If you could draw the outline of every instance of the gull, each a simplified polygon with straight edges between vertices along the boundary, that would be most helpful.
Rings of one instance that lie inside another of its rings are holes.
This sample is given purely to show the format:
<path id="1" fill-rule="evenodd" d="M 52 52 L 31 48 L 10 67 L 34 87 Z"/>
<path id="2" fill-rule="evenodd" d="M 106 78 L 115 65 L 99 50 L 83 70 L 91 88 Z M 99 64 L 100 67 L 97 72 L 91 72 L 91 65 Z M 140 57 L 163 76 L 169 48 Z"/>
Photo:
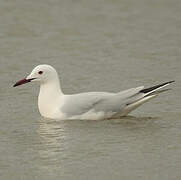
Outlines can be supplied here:
<path id="1" fill-rule="evenodd" d="M 14 84 L 14 87 L 30 82 L 35 81 L 40 81 L 40 89 L 38 99 L 38 105 L 39 111 L 42 116 L 47 118 L 63 120 L 68 119 L 76 119 L 95 120 L 117 118 L 126 115 L 138 107 L 149 100 L 155 97 L 162 92 L 169 90 L 167 89 L 162 89 L 175 81 L 166 82 L 149 88 L 144 88 L 144 86 L 133 88 L 116 93 L 104 92 L 88 92 L 68 95 L 63 93 L 61 89 L 58 73 L 53 67 L 49 65 L 44 64 L 36 66 L 28 76 Z"/>

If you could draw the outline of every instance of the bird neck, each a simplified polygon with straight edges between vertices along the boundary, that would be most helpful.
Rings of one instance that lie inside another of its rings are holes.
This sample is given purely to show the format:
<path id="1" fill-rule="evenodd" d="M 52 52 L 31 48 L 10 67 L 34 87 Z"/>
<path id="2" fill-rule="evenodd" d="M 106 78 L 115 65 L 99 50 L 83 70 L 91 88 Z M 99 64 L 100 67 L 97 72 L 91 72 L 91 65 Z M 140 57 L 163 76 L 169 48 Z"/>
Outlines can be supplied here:
<path id="1" fill-rule="evenodd" d="M 51 117 L 51 114 L 55 112 L 60 104 L 61 100 L 61 98 L 63 95 L 62 90 L 61 92 L 60 84 L 58 76 L 55 78 L 52 79 L 54 80 L 51 80 L 45 83 L 41 83 L 40 88 L 40 90 L 38 100 L 38 104 L 39 110 L 41 115 L 47 117 Z"/>

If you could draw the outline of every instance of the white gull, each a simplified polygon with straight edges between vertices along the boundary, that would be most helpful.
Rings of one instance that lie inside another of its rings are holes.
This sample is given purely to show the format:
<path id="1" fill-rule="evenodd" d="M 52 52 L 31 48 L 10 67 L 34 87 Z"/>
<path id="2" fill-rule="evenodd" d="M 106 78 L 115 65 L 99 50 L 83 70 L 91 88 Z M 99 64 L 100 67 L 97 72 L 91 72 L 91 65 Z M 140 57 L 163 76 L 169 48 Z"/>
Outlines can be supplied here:
<path id="1" fill-rule="evenodd" d="M 142 104 L 154 97 L 155 97 L 160 93 L 165 91 L 168 89 L 159 90 L 175 81 L 171 81 L 148 88 L 145 89 L 144 86 L 133 88 L 123 91 L 117 93 L 101 92 L 89 92 L 77 94 L 67 95 L 63 93 L 61 89 L 58 75 L 56 71 L 52 66 L 48 65 L 39 65 L 32 70 L 32 72 L 26 78 L 19 81 L 13 87 L 33 81 L 40 81 L 40 90 L 38 100 L 38 104 L 39 110 L 41 115 L 48 118 L 64 120 L 62 119 L 87 119 L 94 120 L 103 119 L 116 118 L 121 116 L 125 116 L 132 111 Z"/>

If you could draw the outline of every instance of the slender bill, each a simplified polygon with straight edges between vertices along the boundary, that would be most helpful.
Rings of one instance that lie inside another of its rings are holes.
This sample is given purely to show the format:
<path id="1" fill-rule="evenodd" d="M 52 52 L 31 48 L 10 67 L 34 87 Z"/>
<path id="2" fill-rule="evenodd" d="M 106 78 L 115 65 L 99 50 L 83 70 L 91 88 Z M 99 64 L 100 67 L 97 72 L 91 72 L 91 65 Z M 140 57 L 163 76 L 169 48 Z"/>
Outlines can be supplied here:
<path id="1" fill-rule="evenodd" d="M 14 87 L 24 84 L 30 82 L 35 79 L 37 78 L 35 78 L 27 79 L 25 78 L 15 83 L 13 86 Z"/>

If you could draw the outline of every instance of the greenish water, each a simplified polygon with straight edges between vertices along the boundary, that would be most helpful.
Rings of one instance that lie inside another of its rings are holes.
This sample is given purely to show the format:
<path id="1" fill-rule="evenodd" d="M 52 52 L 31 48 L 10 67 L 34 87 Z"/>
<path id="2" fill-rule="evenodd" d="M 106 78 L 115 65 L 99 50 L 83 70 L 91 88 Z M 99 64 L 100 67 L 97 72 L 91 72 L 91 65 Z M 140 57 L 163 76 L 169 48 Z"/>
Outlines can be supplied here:
<path id="1" fill-rule="evenodd" d="M 74 0 L 28 0 L 0 0 L 0 102 L 1 106 L 0 131 L 0 179 L 13 180 L 33 180 L 53 180 L 57 179 L 66 180 L 74 179 L 81 180 L 95 179 L 102 180 L 154 180 L 181 180 L 181 114 L 180 110 L 181 104 L 180 98 L 181 90 L 181 2 L 177 0 L 109 0 L 94 0 L 88 1 Z M 172 90 L 165 93 L 141 107 L 126 118 L 115 120 L 93 121 L 56 121 L 40 117 L 37 106 L 38 84 L 32 83 L 16 88 L 11 87 L 15 82 L 29 74 L 34 66 L 45 63 L 50 64 L 56 68 L 61 78 L 62 88 L 65 93 L 73 93 L 89 91 L 111 91 L 115 92 L 129 88 L 143 85 L 148 86 L 170 80 L 177 80 L 172 86 Z"/>

